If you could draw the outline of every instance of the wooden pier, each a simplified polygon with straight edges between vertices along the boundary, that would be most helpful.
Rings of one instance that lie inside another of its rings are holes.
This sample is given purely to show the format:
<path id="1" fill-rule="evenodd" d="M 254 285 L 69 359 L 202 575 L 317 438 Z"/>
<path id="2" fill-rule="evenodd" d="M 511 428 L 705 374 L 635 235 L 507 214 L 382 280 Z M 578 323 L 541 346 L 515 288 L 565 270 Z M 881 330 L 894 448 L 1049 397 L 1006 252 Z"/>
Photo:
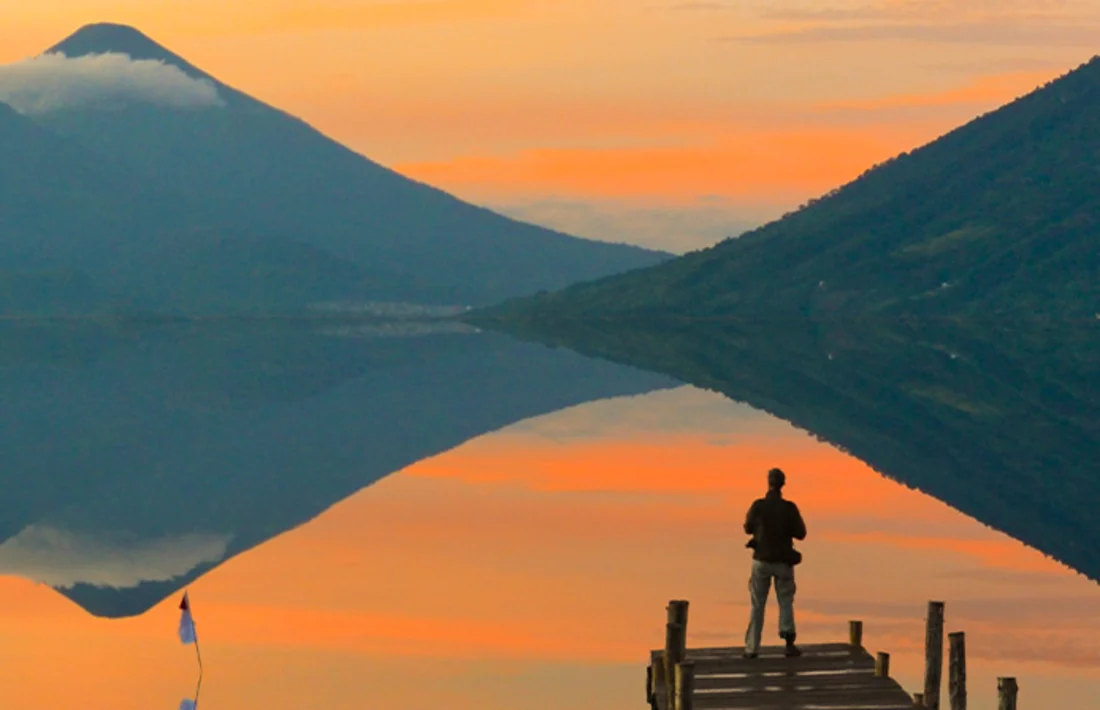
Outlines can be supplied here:
<path id="1" fill-rule="evenodd" d="M 743 658 L 743 647 L 686 648 L 688 601 L 671 601 L 668 607 L 665 649 L 652 651 L 646 679 L 646 701 L 653 710 L 905 710 L 916 708 L 967 710 L 965 636 L 961 631 L 949 634 L 948 692 L 941 707 L 944 637 L 944 603 L 929 602 L 925 641 L 926 668 L 923 689 L 911 695 L 890 676 L 890 654 L 881 651 L 873 656 L 862 644 L 863 622 L 850 621 L 847 642 L 801 645 L 801 657 L 785 658 L 783 646 L 761 648 L 756 659 Z M 998 682 L 999 710 L 1016 710 L 1017 685 L 1015 678 L 999 678 Z"/>

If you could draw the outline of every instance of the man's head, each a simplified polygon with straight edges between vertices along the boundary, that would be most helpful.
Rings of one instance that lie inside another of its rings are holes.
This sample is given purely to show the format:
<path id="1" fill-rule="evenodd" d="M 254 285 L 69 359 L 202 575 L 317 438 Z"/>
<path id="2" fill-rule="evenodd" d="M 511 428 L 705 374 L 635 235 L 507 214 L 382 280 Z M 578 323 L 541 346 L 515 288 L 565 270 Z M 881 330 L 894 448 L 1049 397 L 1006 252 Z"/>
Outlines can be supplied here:
<path id="1" fill-rule="evenodd" d="M 785 484 L 786 477 L 784 472 L 778 468 L 773 468 L 768 473 L 768 485 L 769 489 L 779 491 Z"/>

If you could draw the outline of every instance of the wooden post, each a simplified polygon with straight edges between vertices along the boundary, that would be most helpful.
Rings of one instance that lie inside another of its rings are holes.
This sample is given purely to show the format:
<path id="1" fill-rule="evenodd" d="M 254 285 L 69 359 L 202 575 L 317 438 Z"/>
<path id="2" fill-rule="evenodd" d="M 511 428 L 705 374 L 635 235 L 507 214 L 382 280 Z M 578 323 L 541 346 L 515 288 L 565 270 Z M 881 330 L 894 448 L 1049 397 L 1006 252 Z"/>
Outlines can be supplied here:
<path id="1" fill-rule="evenodd" d="M 863 626 L 862 621 L 854 620 L 849 622 L 849 645 L 856 649 L 862 647 Z"/>
<path id="2" fill-rule="evenodd" d="M 649 692 L 647 696 L 647 701 L 654 710 L 658 709 L 658 691 L 665 691 L 662 686 L 666 684 L 664 654 L 662 651 L 653 661 L 651 667 Z"/>
<path id="3" fill-rule="evenodd" d="M 694 664 L 689 662 L 682 662 L 676 665 L 676 695 L 675 710 L 693 710 L 694 680 Z"/>
<path id="4" fill-rule="evenodd" d="M 924 708 L 924 695 L 921 693 L 915 693 L 913 697 L 914 697 L 914 707 L 920 708 Z"/>
<path id="5" fill-rule="evenodd" d="M 933 601 L 928 603 L 928 609 L 925 650 L 926 654 L 926 663 L 924 685 L 925 706 L 933 710 L 940 710 L 940 694 L 942 677 L 943 653 L 944 603 Z"/>
<path id="6" fill-rule="evenodd" d="M 1017 700 L 1018 686 L 1015 678 L 1006 677 L 1004 678 L 998 678 L 998 685 L 999 701 L 998 710 L 1016 710 L 1017 706 Z"/>
<path id="7" fill-rule="evenodd" d="M 949 660 L 948 664 L 949 682 L 949 697 L 951 710 L 966 710 L 967 706 L 965 644 L 965 634 L 961 632 L 949 633 Z"/>
<path id="8" fill-rule="evenodd" d="M 666 608 L 667 614 L 665 658 L 664 668 L 665 674 L 667 707 L 671 710 L 675 707 L 676 689 L 676 666 L 686 659 L 687 629 L 689 602 L 685 600 L 671 600 Z"/>
<path id="9" fill-rule="evenodd" d="M 879 652 L 877 655 L 875 669 L 875 677 L 889 678 L 890 654 L 885 652 Z"/>
<path id="10" fill-rule="evenodd" d="M 686 628 L 679 624 L 667 623 L 666 628 L 666 640 L 664 656 L 664 664 L 667 708 L 675 708 L 675 692 L 676 666 L 684 660 L 682 654 L 685 644 Z"/>
<path id="11" fill-rule="evenodd" d="M 684 632 L 681 638 L 683 643 L 680 652 L 680 659 L 686 658 L 686 634 L 688 623 L 688 616 L 689 602 L 685 600 L 673 600 L 668 603 L 667 610 L 668 616 L 667 623 L 672 624 L 677 624 L 683 627 Z"/>
<path id="12" fill-rule="evenodd" d="M 667 606 L 668 616 L 668 623 L 676 623 L 687 626 L 689 602 L 685 600 L 671 600 Z"/>

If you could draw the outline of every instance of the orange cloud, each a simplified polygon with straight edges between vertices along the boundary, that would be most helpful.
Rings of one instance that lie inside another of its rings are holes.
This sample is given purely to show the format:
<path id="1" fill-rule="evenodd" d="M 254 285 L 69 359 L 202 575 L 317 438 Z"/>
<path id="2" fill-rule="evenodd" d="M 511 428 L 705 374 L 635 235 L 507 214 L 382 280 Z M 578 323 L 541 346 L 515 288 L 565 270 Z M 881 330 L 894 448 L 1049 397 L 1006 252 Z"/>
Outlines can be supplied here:
<path id="1" fill-rule="evenodd" d="M 197 33 L 208 34 L 217 29 L 234 34 L 247 33 L 301 33 L 314 31 L 368 29 L 398 26 L 419 26 L 441 23 L 460 23 L 521 12 L 527 3 L 523 0 L 392 0 L 383 2 L 332 3 L 328 2 L 303 4 L 298 2 L 264 2 L 262 12 L 244 3 L 218 4 L 222 11 L 212 14 L 193 28 Z"/>
<path id="2" fill-rule="evenodd" d="M 527 150 L 506 157 L 468 156 L 448 160 L 397 165 L 397 169 L 412 177 L 462 193 L 488 194 L 503 197 L 537 194 L 599 198 L 650 197 L 690 201 L 701 195 L 720 195 L 731 198 L 764 199 L 812 195 L 852 179 L 872 165 L 913 146 L 913 138 L 888 132 L 847 129 L 808 128 L 789 131 L 757 131 L 723 136 L 704 143 L 679 147 Z"/>
<path id="3" fill-rule="evenodd" d="M 970 556 L 987 568 L 1002 568 L 1019 571 L 1053 574 L 1060 572 L 1065 576 L 1073 576 L 1076 574 L 1040 554 L 1021 555 L 1022 544 L 1015 540 L 1003 537 L 984 539 L 961 539 L 950 537 L 925 536 L 917 537 L 879 531 L 864 533 L 838 532 L 830 531 L 827 536 L 832 540 L 865 544 L 887 545 L 901 549 L 950 552 Z"/>
<path id="4" fill-rule="evenodd" d="M 171 28 L 173 34 L 183 32 L 200 35 L 227 33 L 244 34 L 259 32 L 301 33 L 317 30 L 370 28 L 398 25 L 417 25 L 444 22 L 459 22 L 503 14 L 512 14 L 528 3 L 524 0 L 395 0 L 336 2 L 328 1 L 303 3 L 292 0 L 238 0 L 228 3 L 209 0 L 194 0 L 188 3 L 187 12 L 177 12 L 157 2 L 136 3 L 113 0 L 90 1 L 23 9 L 21 14 L 38 22 L 71 22 L 83 15 L 90 17 L 89 22 L 107 20 L 136 23 L 146 26 Z"/>
<path id="5" fill-rule="evenodd" d="M 899 108 L 962 106 L 996 107 L 1031 92 L 1038 87 L 1064 73 L 1060 71 L 1046 70 L 1011 73 L 979 77 L 966 85 L 937 92 L 890 95 L 871 99 L 821 102 L 815 105 L 815 110 L 864 110 L 868 111 Z"/>

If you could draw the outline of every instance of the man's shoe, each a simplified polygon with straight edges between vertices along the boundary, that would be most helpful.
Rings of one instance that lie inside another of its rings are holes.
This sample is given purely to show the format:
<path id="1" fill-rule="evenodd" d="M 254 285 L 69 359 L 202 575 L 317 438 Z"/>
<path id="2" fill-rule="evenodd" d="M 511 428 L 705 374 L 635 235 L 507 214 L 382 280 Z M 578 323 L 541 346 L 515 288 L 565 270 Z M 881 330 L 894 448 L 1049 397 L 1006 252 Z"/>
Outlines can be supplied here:
<path id="1" fill-rule="evenodd" d="M 801 656 L 801 652 L 795 645 L 796 634 L 794 632 L 781 634 L 781 638 L 785 639 L 785 656 L 789 658 Z"/>
<path id="2" fill-rule="evenodd" d="M 752 652 L 745 650 L 741 656 L 745 659 L 756 659 L 758 655 L 756 652 Z"/>

